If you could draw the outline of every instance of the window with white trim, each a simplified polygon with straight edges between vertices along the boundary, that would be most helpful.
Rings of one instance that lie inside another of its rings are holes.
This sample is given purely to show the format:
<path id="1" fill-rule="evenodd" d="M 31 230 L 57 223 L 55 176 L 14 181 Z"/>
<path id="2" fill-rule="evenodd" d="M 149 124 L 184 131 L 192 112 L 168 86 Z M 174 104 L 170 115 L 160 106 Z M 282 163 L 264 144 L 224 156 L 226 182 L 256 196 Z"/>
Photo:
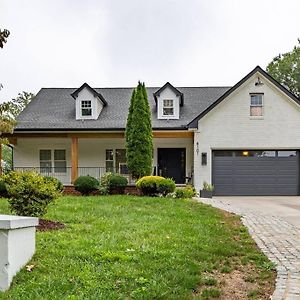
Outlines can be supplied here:
<path id="1" fill-rule="evenodd" d="M 250 116 L 256 117 L 264 115 L 263 114 L 263 94 L 250 94 Z"/>
<path id="2" fill-rule="evenodd" d="M 92 116 L 92 104 L 91 100 L 82 100 L 81 103 L 81 115 L 84 116 Z"/>
<path id="3" fill-rule="evenodd" d="M 174 114 L 174 100 L 170 99 L 164 99 L 163 102 L 163 116 L 173 116 Z"/>
<path id="4" fill-rule="evenodd" d="M 120 174 L 128 174 L 129 172 L 127 167 L 126 158 L 126 149 L 114 149 L 116 150 L 110 149 L 106 149 L 106 172 L 114 172 L 114 171 Z"/>
<path id="5" fill-rule="evenodd" d="M 106 149 L 106 172 L 113 172 L 114 170 L 114 150 L 112 149 Z"/>
<path id="6" fill-rule="evenodd" d="M 40 172 L 49 174 L 50 173 L 65 173 L 67 172 L 66 151 L 65 149 L 57 149 L 53 150 L 49 149 L 41 149 L 39 153 L 40 163 Z"/>

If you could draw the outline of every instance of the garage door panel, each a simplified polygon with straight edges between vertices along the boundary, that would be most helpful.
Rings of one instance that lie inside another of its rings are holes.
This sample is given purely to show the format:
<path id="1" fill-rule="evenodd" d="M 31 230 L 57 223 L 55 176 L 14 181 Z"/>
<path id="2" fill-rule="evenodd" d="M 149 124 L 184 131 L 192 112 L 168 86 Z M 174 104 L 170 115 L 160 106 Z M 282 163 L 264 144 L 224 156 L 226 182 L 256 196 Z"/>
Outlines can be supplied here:
<path id="1" fill-rule="evenodd" d="M 213 155 L 213 183 L 215 186 L 215 194 L 218 195 L 298 195 L 299 177 L 299 160 L 298 156 L 284 157 L 251 157 L 235 156 L 232 151 L 232 156 L 227 156 L 225 157 Z"/>

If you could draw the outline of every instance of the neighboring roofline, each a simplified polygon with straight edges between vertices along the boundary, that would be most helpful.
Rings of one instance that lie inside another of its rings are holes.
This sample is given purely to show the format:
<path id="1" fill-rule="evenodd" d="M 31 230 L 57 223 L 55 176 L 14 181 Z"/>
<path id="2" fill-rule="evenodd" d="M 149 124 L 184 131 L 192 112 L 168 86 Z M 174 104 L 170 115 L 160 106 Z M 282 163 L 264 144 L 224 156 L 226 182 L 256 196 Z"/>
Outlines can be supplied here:
<path id="1" fill-rule="evenodd" d="M 105 105 L 106 107 L 107 103 L 103 96 L 94 89 L 91 87 L 86 83 L 83 84 L 83 85 L 72 93 L 71 92 L 71 96 L 75 99 L 77 98 L 79 92 L 85 88 L 89 89 L 94 95 L 95 96 L 99 98 L 103 103 L 104 107 Z"/>
<path id="2" fill-rule="evenodd" d="M 176 95 L 180 97 L 180 106 L 183 106 L 184 100 L 184 96 L 182 92 L 181 92 L 171 84 L 169 83 L 171 82 L 168 82 L 165 84 L 154 93 L 153 94 L 155 101 L 156 105 L 157 103 L 157 96 L 159 96 L 162 91 L 167 87 L 171 88 L 174 92 Z"/>
<path id="3" fill-rule="evenodd" d="M 14 129 L 14 132 L 18 133 L 25 132 L 43 132 L 47 131 L 50 132 L 54 132 L 59 131 L 57 132 L 66 131 L 92 131 L 125 131 L 125 128 L 52 128 L 54 129 L 44 128 L 21 128 L 17 129 Z M 152 130 L 163 131 L 185 130 L 185 131 L 189 129 L 185 126 L 180 126 L 182 127 L 153 127 Z"/>
<path id="4" fill-rule="evenodd" d="M 206 109 L 190 122 L 187 125 L 188 128 L 191 128 L 198 127 L 197 122 L 209 112 L 216 106 L 231 94 L 246 81 L 253 75 L 258 72 L 260 73 L 284 93 L 299 105 L 300 105 L 300 99 L 298 98 L 292 93 L 288 90 L 270 75 L 259 66 L 257 66 L 249 73 L 236 84 L 231 88 L 227 91 L 213 103 Z"/>

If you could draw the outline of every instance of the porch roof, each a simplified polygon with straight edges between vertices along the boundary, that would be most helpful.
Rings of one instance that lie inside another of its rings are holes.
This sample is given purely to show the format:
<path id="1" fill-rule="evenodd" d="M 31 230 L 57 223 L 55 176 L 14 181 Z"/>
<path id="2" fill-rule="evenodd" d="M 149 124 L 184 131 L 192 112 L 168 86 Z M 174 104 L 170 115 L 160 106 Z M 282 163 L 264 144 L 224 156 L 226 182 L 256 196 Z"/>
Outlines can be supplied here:
<path id="1" fill-rule="evenodd" d="M 131 96 L 133 88 L 95 88 L 96 91 L 102 95 L 106 99 L 107 103 L 97 120 L 76 120 L 75 113 L 75 104 L 71 94 L 78 89 L 74 88 L 42 88 L 38 93 L 34 99 L 17 118 L 17 125 L 14 131 L 61 130 L 120 130 L 125 129 L 128 110 Z M 152 113 L 152 124 L 154 129 L 186 129 L 189 122 L 206 109 L 229 89 L 229 87 L 179 87 L 178 90 L 184 94 L 185 103 L 180 110 L 180 119 L 176 120 L 159 120 L 156 116 L 156 106 L 153 94 L 160 88 L 158 87 L 147 88 L 148 97 Z"/>

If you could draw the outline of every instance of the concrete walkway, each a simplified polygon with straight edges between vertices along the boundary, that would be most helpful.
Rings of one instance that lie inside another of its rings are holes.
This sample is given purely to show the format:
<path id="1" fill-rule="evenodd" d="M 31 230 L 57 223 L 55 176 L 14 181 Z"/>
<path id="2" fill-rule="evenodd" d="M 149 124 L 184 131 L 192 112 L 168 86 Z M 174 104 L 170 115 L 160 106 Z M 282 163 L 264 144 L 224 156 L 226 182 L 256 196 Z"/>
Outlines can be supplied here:
<path id="1" fill-rule="evenodd" d="M 227 201 L 221 197 L 212 199 L 208 199 L 198 198 L 198 201 L 205 203 L 226 211 L 241 215 L 243 224 L 248 228 L 250 233 L 260 248 L 272 262 L 276 264 L 277 273 L 276 288 L 272 298 L 274 300 L 293 300 L 300 299 L 300 228 L 290 222 L 284 216 L 279 216 L 268 210 L 262 209 L 261 203 L 258 203 L 252 207 L 248 205 L 239 204 L 238 200 L 232 201 Z M 300 211 L 298 217 L 300 219 Z"/>

